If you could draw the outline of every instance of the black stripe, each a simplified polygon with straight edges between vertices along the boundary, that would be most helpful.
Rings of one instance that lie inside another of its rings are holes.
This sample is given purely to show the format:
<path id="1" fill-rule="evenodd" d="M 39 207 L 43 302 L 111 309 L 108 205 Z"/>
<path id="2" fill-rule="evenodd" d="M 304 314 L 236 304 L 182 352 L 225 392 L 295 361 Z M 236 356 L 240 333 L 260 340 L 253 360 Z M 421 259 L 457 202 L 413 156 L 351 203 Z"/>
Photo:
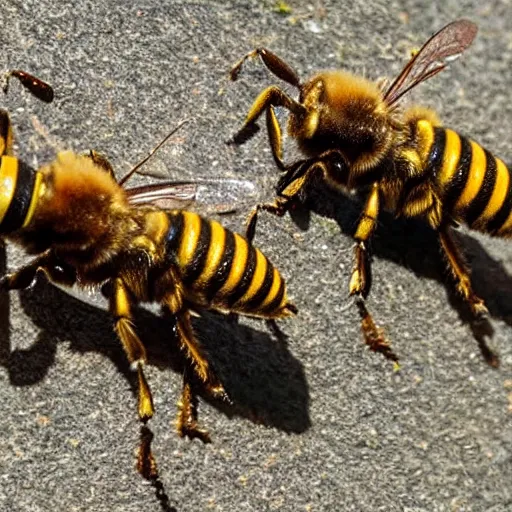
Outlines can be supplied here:
<path id="1" fill-rule="evenodd" d="M 204 292 L 208 300 L 212 301 L 215 296 L 225 283 L 229 275 L 232 265 L 233 259 L 235 252 L 235 235 L 229 230 L 225 229 L 225 244 L 223 253 L 218 267 L 205 285 Z"/>
<path id="2" fill-rule="evenodd" d="M 36 172 L 30 167 L 18 159 L 18 167 L 15 188 L 12 200 L 0 225 L 0 232 L 5 233 L 9 233 L 21 228 L 26 218 L 34 191 Z"/>
<path id="3" fill-rule="evenodd" d="M 495 235 L 506 221 L 508 218 L 512 210 L 512 178 L 509 171 L 509 180 L 507 192 L 505 198 L 501 207 L 492 219 L 489 220 L 486 227 L 486 231 L 490 233 L 491 235 Z"/>
<path id="4" fill-rule="evenodd" d="M 437 172 L 441 169 L 444 155 L 445 151 L 446 141 L 446 131 L 444 128 L 436 127 L 434 129 L 434 139 L 430 149 L 425 170 L 424 175 L 429 176 L 436 176 Z"/>
<path id="5" fill-rule="evenodd" d="M 496 183 L 497 171 L 496 161 L 491 153 L 484 149 L 486 160 L 486 168 L 485 173 L 481 187 L 473 201 L 470 204 L 464 216 L 468 226 L 472 227 L 473 223 L 481 216 L 488 204 L 493 192 Z"/>
<path id="6" fill-rule="evenodd" d="M 190 286 L 194 284 L 201 274 L 205 266 L 209 248 L 211 241 L 211 226 L 210 222 L 200 216 L 200 233 L 194 252 L 192 259 L 185 269 L 183 280 L 185 285 Z"/>
<path id="7" fill-rule="evenodd" d="M 275 312 L 276 310 L 280 305 L 283 299 L 285 291 L 285 284 L 283 279 L 281 277 L 281 280 L 280 287 L 276 296 L 271 302 L 260 311 L 261 313 L 265 313 L 267 314 Z"/>
<path id="8" fill-rule="evenodd" d="M 469 175 L 472 157 L 472 150 L 470 142 L 467 138 L 459 135 L 461 144 L 459 162 L 458 160 L 456 171 L 450 180 L 447 185 L 447 189 L 443 198 L 443 204 L 445 211 L 452 211 L 455 205 L 466 185 Z"/>
<path id="9" fill-rule="evenodd" d="M 258 309 L 260 305 L 264 302 L 272 286 L 274 273 L 274 268 L 270 262 L 270 261 L 265 258 L 267 262 L 267 267 L 265 276 L 262 284 L 253 297 L 247 301 L 244 305 L 244 309 L 251 310 Z"/>
<path id="10" fill-rule="evenodd" d="M 248 255 L 246 263 L 244 272 L 239 282 L 228 295 L 227 300 L 228 307 L 232 307 L 245 293 L 249 287 L 251 283 L 255 271 L 256 263 L 256 251 L 252 245 L 248 244 Z M 245 239 L 241 239 L 246 243 Z"/>
<path id="11" fill-rule="evenodd" d="M 9 115 L 7 111 L 0 109 L 0 138 L 3 142 L 2 143 L 3 147 L 0 155 L 6 155 L 10 150 L 9 143 L 12 142 L 12 130 Z"/>
<path id="12" fill-rule="evenodd" d="M 168 233 L 165 238 L 165 242 L 167 254 L 174 257 L 175 253 L 180 246 L 182 237 L 183 227 L 184 221 L 182 212 L 175 212 L 171 213 L 168 213 L 169 225 Z"/>

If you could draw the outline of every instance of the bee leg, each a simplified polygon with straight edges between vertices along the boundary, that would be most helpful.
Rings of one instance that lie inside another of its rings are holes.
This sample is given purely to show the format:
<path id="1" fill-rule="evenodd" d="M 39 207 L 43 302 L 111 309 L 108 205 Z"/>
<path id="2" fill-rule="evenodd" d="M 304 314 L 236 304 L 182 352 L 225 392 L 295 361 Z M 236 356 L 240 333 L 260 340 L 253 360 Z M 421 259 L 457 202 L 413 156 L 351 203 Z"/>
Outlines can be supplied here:
<path id="1" fill-rule="evenodd" d="M 246 55 L 235 64 L 230 73 L 230 78 L 232 81 L 236 81 L 244 64 L 247 59 L 259 56 L 267 68 L 275 75 L 281 79 L 296 87 L 300 87 L 300 81 L 298 75 L 294 69 L 274 53 L 264 48 L 257 48 Z"/>
<path id="2" fill-rule="evenodd" d="M 53 89 L 50 85 L 38 78 L 24 71 L 17 69 L 19 70 L 10 70 L 5 73 L 2 78 L 3 83 L 2 88 L 4 93 L 7 94 L 9 87 L 9 82 L 11 77 L 16 77 L 24 87 L 36 97 L 42 101 L 49 103 L 53 102 L 54 94 Z"/>
<path id="3" fill-rule="evenodd" d="M 146 480 L 156 480 L 159 475 L 156 461 L 152 453 L 151 446 L 154 435 L 147 425 L 143 424 L 141 427 L 140 436 L 140 442 L 137 463 L 137 470 Z"/>
<path id="4" fill-rule="evenodd" d="M 279 181 L 277 189 L 278 194 L 273 203 L 258 204 L 250 214 L 247 222 L 246 237 L 250 242 L 254 239 L 257 219 L 257 216 L 260 210 L 264 210 L 278 216 L 283 216 L 289 209 L 294 199 L 296 199 L 303 188 L 312 177 L 315 172 L 320 171 L 325 176 L 329 175 L 330 170 L 335 166 L 338 171 L 345 168 L 343 156 L 337 151 L 328 151 L 320 156 L 320 160 L 311 162 L 310 160 L 301 160 L 286 168 L 286 173 Z M 276 144 L 276 148 L 280 148 L 280 138 Z M 280 158 L 278 149 L 275 158 Z"/>
<path id="5" fill-rule="evenodd" d="M 179 409 L 177 421 L 177 431 L 181 438 L 186 436 L 191 440 L 198 437 L 204 444 L 211 443 L 211 439 L 207 430 L 199 428 L 197 423 L 198 415 L 197 409 L 198 407 L 198 399 L 192 385 L 190 371 L 192 370 L 187 366 L 184 371 L 182 395 L 178 407 Z"/>
<path id="6" fill-rule="evenodd" d="M 141 422 L 145 425 L 154 413 L 153 399 L 150 387 L 144 374 L 143 367 L 147 360 L 145 348 L 135 331 L 133 327 L 129 294 L 121 278 L 117 278 L 112 281 L 112 293 L 110 297 L 110 309 L 115 321 L 115 330 L 120 340 L 132 368 L 137 370 L 138 382 L 138 415 Z M 137 468 L 144 478 L 150 479 L 157 477 L 157 468 L 155 459 L 151 451 L 151 445 L 152 435 L 144 435 L 145 430 L 141 435 L 141 440 L 138 453 Z"/>
<path id="7" fill-rule="evenodd" d="M 320 168 L 322 172 L 326 172 L 326 163 L 321 161 L 312 164 L 308 161 L 299 161 L 289 167 L 285 176 L 281 179 L 277 188 L 278 194 L 273 203 L 263 203 L 256 206 L 249 215 L 246 225 L 246 237 L 250 242 L 254 239 L 257 220 L 257 216 L 260 210 L 264 210 L 280 217 L 284 216 L 289 209 L 293 201 L 299 194 L 316 169 Z"/>
<path id="8" fill-rule="evenodd" d="M 246 225 L 246 231 L 245 236 L 251 243 L 254 239 L 258 213 L 262 210 L 269 212 L 280 217 L 284 216 L 289 207 L 289 198 L 277 196 L 273 203 L 263 203 L 256 205 L 249 215 Z"/>
<path id="9" fill-rule="evenodd" d="M 379 189 L 375 183 L 368 197 L 354 237 L 356 242 L 354 253 L 354 265 L 349 287 L 349 294 L 356 297 L 356 303 L 361 319 L 361 327 L 366 343 L 373 351 L 382 353 L 385 357 L 394 361 L 398 361 L 397 357 L 392 351 L 383 330 L 377 326 L 366 306 L 365 299 L 370 291 L 371 283 L 371 264 L 367 248 L 367 244 L 376 226 L 379 210 Z"/>
<path id="10" fill-rule="evenodd" d="M 176 323 L 179 339 L 182 345 L 186 350 L 192 364 L 192 368 L 201 381 L 205 386 L 206 391 L 213 397 L 217 399 L 221 399 L 230 402 L 229 398 L 221 382 L 213 373 L 196 340 L 191 324 L 189 310 L 182 309 L 176 313 Z M 197 407 L 198 403 L 196 395 L 191 384 L 190 369 L 186 368 L 183 381 L 183 390 L 178 413 L 177 429 L 180 436 L 186 436 L 190 439 L 199 438 L 205 443 L 210 442 L 210 437 L 207 431 L 198 427 L 197 420 Z M 171 299 L 167 302 L 175 305 L 182 301 L 174 301 Z"/>
<path id="11" fill-rule="evenodd" d="M 371 271 L 369 258 L 367 252 L 366 245 L 372 234 L 375 228 L 379 211 L 379 190 L 377 185 L 374 185 L 368 197 L 354 237 L 356 241 L 355 252 L 355 262 L 350 282 L 350 295 L 357 295 L 366 298 L 369 292 L 370 286 Z"/>
<path id="12" fill-rule="evenodd" d="M 306 112 L 305 107 L 293 99 L 276 86 L 270 86 L 260 93 L 253 104 L 247 116 L 244 124 L 240 131 L 234 135 L 231 142 L 238 145 L 243 144 L 256 133 L 257 129 L 256 122 L 263 112 L 267 110 L 272 106 L 280 106 L 287 109 L 297 116 L 303 116 Z"/>
<path id="13" fill-rule="evenodd" d="M 144 374 L 143 370 L 143 366 L 147 361 L 146 351 L 144 346 L 135 331 L 132 320 L 130 301 L 128 291 L 120 277 L 112 281 L 113 286 L 112 295 L 110 299 L 110 309 L 115 321 L 115 330 L 122 344 L 128 359 L 132 367 L 137 370 L 138 376 L 138 414 L 141 421 L 145 423 L 153 416 L 154 412 L 153 401 L 151 391 Z"/>
<path id="14" fill-rule="evenodd" d="M 282 133 L 273 106 L 269 106 L 266 112 L 266 119 L 267 131 L 269 138 L 272 153 L 275 163 L 280 171 L 285 171 L 286 167 L 282 159 Z"/>
<path id="15" fill-rule="evenodd" d="M 176 322 L 179 339 L 185 349 L 186 348 L 188 355 L 192 361 L 195 372 L 199 378 L 205 385 L 208 392 L 215 398 L 229 401 L 228 395 L 225 391 L 223 386 L 220 381 L 211 370 L 208 362 L 204 355 L 202 350 L 197 341 L 191 323 L 189 310 L 183 310 L 176 314 L 177 318 Z"/>
<path id="16" fill-rule="evenodd" d="M 21 289 L 25 289 L 31 286 L 35 279 L 38 271 L 44 272 L 52 282 L 67 286 L 72 286 L 76 281 L 76 275 L 73 268 L 60 262 L 51 251 L 47 252 L 33 260 L 28 264 L 15 272 L 4 276 L 0 280 L 0 289 L 8 290 Z"/>
<path id="17" fill-rule="evenodd" d="M 18 289 L 25 289 L 31 286 L 35 279 L 38 271 L 41 267 L 40 258 L 35 258 L 32 262 L 12 273 L 2 277 L 0 281 L 0 289 L 8 291 Z"/>
<path id="18" fill-rule="evenodd" d="M 486 317 L 489 313 L 484 301 L 473 292 L 470 279 L 470 272 L 462 254 L 449 230 L 448 226 L 443 226 L 439 231 L 439 239 L 450 269 L 457 283 L 457 289 L 469 306 L 474 316 L 478 319 Z"/>

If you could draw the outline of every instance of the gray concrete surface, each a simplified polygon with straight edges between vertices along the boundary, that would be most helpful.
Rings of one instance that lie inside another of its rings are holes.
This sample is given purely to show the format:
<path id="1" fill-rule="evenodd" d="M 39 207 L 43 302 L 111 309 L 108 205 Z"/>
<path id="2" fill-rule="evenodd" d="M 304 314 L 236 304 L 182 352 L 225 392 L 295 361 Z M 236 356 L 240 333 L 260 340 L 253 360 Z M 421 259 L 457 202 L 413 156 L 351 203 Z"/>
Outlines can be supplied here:
<path id="1" fill-rule="evenodd" d="M 80 302 L 40 281 L 32 290 L 2 298 L 0 353 L 0 511 L 10 511 L 316 511 L 512 511 L 512 244 L 471 233 L 459 234 L 473 268 L 474 288 L 490 305 L 494 335 L 487 345 L 502 361 L 498 370 L 487 364 L 468 320 L 467 311 L 454 294 L 431 233 L 423 225 L 382 217 L 374 244 L 374 282 L 369 307 L 386 330 L 401 361 L 401 371 L 362 344 L 357 313 L 347 296 L 352 244 L 349 235 L 357 219 L 358 204 L 321 192 L 309 200 L 313 210 L 307 231 L 290 218 L 261 217 L 258 243 L 285 274 L 301 315 L 279 324 L 289 343 L 278 342 L 263 322 L 242 320 L 238 326 L 210 314 L 196 322 L 202 340 L 235 403 L 233 407 L 202 399 L 200 417 L 215 441 L 207 446 L 179 439 L 173 428 L 183 366 L 168 322 L 145 312 L 137 317 L 141 334 L 149 346 L 152 365 L 147 369 L 158 409 L 152 425 L 161 475 L 160 496 L 133 468 L 138 436 L 133 380 L 107 313 Z M 54 105 L 42 105 L 16 85 L 2 102 L 11 113 L 16 129 L 18 154 L 32 164 L 48 161 L 57 146 L 81 151 L 92 147 L 107 154 L 121 175 L 183 118 L 191 119 L 150 164 L 155 170 L 167 170 L 172 178 L 237 177 L 254 180 L 269 199 L 277 176 L 263 132 L 239 149 L 223 144 L 239 126 L 256 93 L 274 80 L 260 65 L 250 64 L 239 82 L 231 85 L 226 78 L 231 64 L 256 45 L 266 45 L 287 59 L 304 77 L 319 68 L 341 67 L 375 78 L 396 74 L 411 51 L 445 23 L 464 15 L 478 23 L 480 30 L 476 43 L 451 69 L 415 91 L 412 100 L 436 107 L 444 121 L 511 161 L 512 106 L 512 7 L 509 1 L 423 2 L 415 0 L 384 2 L 289 1 L 290 15 L 276 13 L 273 1 L 207 2 L 64 2 L 3 0 L 1 12 L 1 68 L 24 68 L 51 82 L 57 94 Z M 6 267 L 15 269 L 23 255 L 9 246 Z M 241 230 L 245 212 L 224 219 L 224 223 Z M 34 115 L 49 132 L 45 139 L 35 132 L 31 120 Z"/>

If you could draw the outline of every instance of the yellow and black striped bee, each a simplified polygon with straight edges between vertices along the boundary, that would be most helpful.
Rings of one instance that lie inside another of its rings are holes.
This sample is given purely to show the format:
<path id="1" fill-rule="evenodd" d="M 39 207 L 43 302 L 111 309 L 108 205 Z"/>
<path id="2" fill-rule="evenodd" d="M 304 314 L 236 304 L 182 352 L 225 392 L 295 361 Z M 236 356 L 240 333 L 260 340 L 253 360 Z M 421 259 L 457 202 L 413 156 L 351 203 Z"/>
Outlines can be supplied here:
<path id="1" fill-rule="evenodd" d="M 432 36 L 412 58 L 388 88 L 341 70 L 322 71 L 302 83 L 294 70 L 277 56 L 264 48 L 259 48 L 245 56 L 231 71 L 231 78 L 235 81 L 246 58 L 259 56 L 270 71 L 299 90 L 298 102 L 276 86 L 266 88 L 254 102 L 243 127 L 233 139 L 234 143 L 242 143 L 256 132 L 258 118 L 265 112 L 272 153 L 279 169 L 284 173 L 278 183 L 276 200 L 270 204 L 258 204 L 248 222 L 247 237 L 253 239 L 258 211 L 265 210 L 281 216 L 290 208 L 299 193 L 315 174 L 320 173 L 329 185 L 344 192 L 357 192 L 366 196 L 366 203 L 355 233 L 355 261 L 350 282 L 350 294 L 356 296 L 361 315 L 366 342 L 374 349 L 386 351 L 389 347 L 381 330 L 377 328 L 363 302 L 369 291 L 370 264 L 367 245 L 376 226 L 379 212 L 383 207 L 399 216 L 424 218 L 437 233 L 459 291 L 477 319 L 488 314 L 484 302 L 472 290 L 468 268 L 450 232 L 451 225 L 463 223 L 474 229 L 497 236 L 512 236 L 512 185 L 509 171 L 503 162 L 475 142 L 443 126 L 433 111 L 422 107 L 400 108 L 399 101 L 412 88 L 443 70 L 447 64 L 469 47 L 477 33 L 477 26 L 468 20 L 459 20 L 449 24 Z M 282 159 L 281 130 L 274 112 L 275 106 L 289 109 L 288 133 L 294 138 L 305 158 L 286 166 Z"/>
<path id="2" fill-rule="evenodd" d="M 144 302 L 159 303 L 175 317 L 178 338 L 189 360 L 183 379 L 183 388 L 177 425 L 179 435 L 210 442 L 209 433 L 197 425 L 197 398 L 191 383 L 193 371 L 213 396 L 227 399 L 227 394 L 205 356 L 192 328 L 191 313 L 206 309 L 269 319 L 286 317 L 297 313 L 296 307 L 288 300 L 284 280 L 266 256 L 243 237 L 225 228 L 219 223 L 186 210 L 166 210 L 151 204 L 158 189 L 145 187 L 125 189 L 113 177 L 110 164 L 96 153 L 86 156 L 61 151 L 52 163 L 35 170 L 16 158 L 4 155 L 0 160 L 0 237 L 19 245 L 36 257 L 27 265 L 0 280 L 3 290 L 23 289 L 31 284 L 40 270 L 52 281 L 60 286 L 100 287 L 106 291 L 117 334 L 132 366 L 138 373 L 138 415 L 144 424 L 154 415 L 153 398 L 143 370 L 146 359 L 146 351 L 134 328 L 131 310 L 134 305 Z M 147 477 L 155 476 L 156 468 L 146 436 L 141 445 L 138 463 L 140 472 Z M 163 183 L 159 189 L 159 199 L 172 195 Z"/>

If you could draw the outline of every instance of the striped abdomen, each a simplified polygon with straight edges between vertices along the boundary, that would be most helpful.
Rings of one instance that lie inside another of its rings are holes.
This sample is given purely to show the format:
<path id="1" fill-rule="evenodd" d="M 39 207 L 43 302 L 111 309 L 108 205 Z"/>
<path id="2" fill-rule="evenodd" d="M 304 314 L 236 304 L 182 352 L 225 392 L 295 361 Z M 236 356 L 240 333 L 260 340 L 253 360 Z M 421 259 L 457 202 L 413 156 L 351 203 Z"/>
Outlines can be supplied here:
<path id="1" fill-rule="evenodd" d="M 21 161 L 12 156 L 4 155 L 0 157 L 0 233 L 5 234 L 10 233 L 28 225 L 33 215 L 38 196 L 37 192 L 40 186 L 42 178 L 41 174 L 35 171 Z"/>
<path id="2" fill-rule="evenodd" d="M 179 210 L 168 213 L 170 227 L 166 239 L 166 250 L 171 253 L 180 269 L 183 284 L 193 300 L 202 302 L 217 309 L 271 318 L 286 316 L 295 309 L 288 302 L 284 280 L 266 257 L 243 237 L 226 229 L 218 222 L 206 219 L 192 212 Z"/>
<path id="3" fill-rule="evenodd" d="M 509 170 L 503 162 L 477 143 L 449 129 L 434 126 L 428 121 L 422 120 L 416 123 L 420 140 L 420 153 L 426 168 L 426 175 L 432 176 L 443 205 L 443 211 L 457 220 L 466 224 L 471 228 L 498 236 L 512 236 L 512 186 Z"/>

